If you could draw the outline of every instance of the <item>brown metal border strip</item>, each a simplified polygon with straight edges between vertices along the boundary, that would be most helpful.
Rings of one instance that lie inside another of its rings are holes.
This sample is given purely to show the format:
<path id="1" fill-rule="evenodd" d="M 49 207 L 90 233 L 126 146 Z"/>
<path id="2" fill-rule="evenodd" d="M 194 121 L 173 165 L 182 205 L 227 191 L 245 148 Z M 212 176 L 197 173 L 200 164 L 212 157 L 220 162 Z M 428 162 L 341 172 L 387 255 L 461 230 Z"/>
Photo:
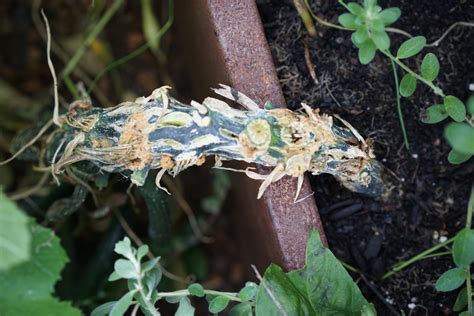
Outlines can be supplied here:
<path id="1" fill-rule="evenodd" d="M 177 1 L 175 32 L 176 40 L 179 44 L 180 50 L 184 50 L 188 68 L 186 72 L 190 77 L 192 97 L 197 100 L 201 100 L 210 94 L 210 87 L 216 87 L 218 83 L 225 83 L 244 93 L 262 105 L 268 100 L 280 107 L 285 107 L 285 102 L 256 5 L 253 0 L 194 0 L 190 1 Z M 234 175 L 233 180 L 233 188 L 230 199 L 232 221 L 236 224 L 236 238 L 240 240 L 243 253 L 249 261 L 256 264 L 259 269 L 264 269 L 271 262 L 277 263 L 288 270 L 303 267 L 304 257 L 308 230 L 313 227 L 319 229 L 325 242 L 323 229 L 309 182 L 306 176 L 300 197 L 309 197 L 295 204 L 296 178 L 286 177 L 268 188 L 262 199 L 257 200 L 256 196 L 260 182 L 249 179 L 242 175 Z"/>

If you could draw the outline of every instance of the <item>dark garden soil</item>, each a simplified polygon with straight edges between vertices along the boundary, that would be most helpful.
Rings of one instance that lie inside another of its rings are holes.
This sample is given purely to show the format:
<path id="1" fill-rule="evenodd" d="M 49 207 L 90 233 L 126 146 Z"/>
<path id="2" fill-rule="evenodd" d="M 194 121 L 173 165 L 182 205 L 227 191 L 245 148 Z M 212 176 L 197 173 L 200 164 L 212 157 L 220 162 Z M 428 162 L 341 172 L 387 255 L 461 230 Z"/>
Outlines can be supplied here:
<path id="1" fill-rule="evenodd" d="M 318 36 L 310 39 L 290 1 L 260 1 L 259 7 L 282 87 L 289 107 L 294 109 L 304 102 L 327 113 L 337 113 L 347 120 L 363 135 L 375 140 L 375 153 L 387 169 L 387 179 L 392 187 L 392 194 L 387 200 L 379 201 L 349 192 L 328 176 L 312 177 L 312 184 L 331 249 L 342 260 L 362 271 L 368 277 L 366 282 L 358 273 L 354 275 L 367 298 L 375 304 L 380 314 L 387 312 L 415 315 L 453 315 L 451 309 L 457 293 L 442 294 L 436 292 L 433 286 L 439 275 L 453 265 L 449 256 L 424 260 L 383 281 L 379 278 L 393 264 L 407 259 L 453 235 L 464 225 L 468 194 L 473 180 L 474 160 L 455 167 L 447 162 L 449 148 L 443 138 L 443 124 L 431 126 L 421 123 L 420 116 L 423 110 L 430 105 L 441 101 L 420 84 L 413 97 L 401 101 L 411 150 L 404 147 L 396 106 L 393 75 L 390 61 L 380 54 L 367 67 L 358 63 L 357 52 L 350 40 L 350 33 L 317 25 Z M 424 35 L 430 43 L 437 39 L 449 26 L 458 21 L 472 21 L 474 17 L 474 3 L 469 1 L 399 1 L 380 1 L 381 7 L 399 6 L 403 17 L 393 26 L 414 35 Z M 455 95 L 465 101 L 468 96 L 468 84 L 474 82 L 474 29 L 457 28 L 444 39 L 439 46 L 428 49 L 440 58 L 441 72 L 437 82 L 446 93 Z M 314 12 L 326 20 L 336 23 L 338 15 L 344 10 L 334 1 L 310 1 Z M 314 82 L 305 59 L 305 45 L 312 64 L 319 83 Z M 402 35 L 391 34 L 392 46 L 396 48 L 404 39 Z M 413 69 L 418 67 L 424 53 L 408 62 Z"/>

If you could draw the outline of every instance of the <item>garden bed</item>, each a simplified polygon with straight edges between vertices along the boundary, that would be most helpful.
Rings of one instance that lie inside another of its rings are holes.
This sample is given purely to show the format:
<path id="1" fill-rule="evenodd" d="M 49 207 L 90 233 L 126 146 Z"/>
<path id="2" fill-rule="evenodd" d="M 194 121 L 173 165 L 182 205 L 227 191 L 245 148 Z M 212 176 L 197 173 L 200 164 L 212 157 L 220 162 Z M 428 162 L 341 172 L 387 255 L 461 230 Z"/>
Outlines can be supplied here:
<path id="1" fill-rule="evenodd" d="M 387 169 L 387 179 L 393 191 L 389 198 L 379 201 L 349 192 L 328 176 L 312 177 L 312 184 L 331 250 L 341 259 L 360 270 L 373 281 L 372 286 L 361 280 L 359 284 L 367 298 L 375 304 L 380 313 L 386 311 L 411 313 L 416 315 L 441 314 L 449 315 L 456 296 L 455 292 L 445 294 L 437 292 L 433 286 L 437 278 L 453 265 L 451 256 L 428 259 L 417 263 L 382 281 L 380 277 L 395 263 L 405 260 L 453 235 L 464 225 L 465 213 L 474 167 L 474 160 L 455 167 L 447 162 L 449 148 L 443 136 L 442 125 L 425 125 L 420 120 L 421 111 L 430 105 L 441 101 L 427 88 L 422 86 L 410 99 L 402 98 L 403 113 L 411 150 L 405 149 L 397 111 L 394 80 L 390 61 L 379 53 L 369 65 L 361 65 L 357 58 L 357 51 L 351 42 L 349 32 L 332 29 L 316 24 L 318 35 L 313 38 L 309 37 L 291 1 L 261 1 L 259 8 L 285 97 L 290 108 L 297 109 L 301 101 L 330 114 L 336 113 L 351 123 L 364 136 L 375 140 L 375 153 Z M 379 1 L 383 8 L 394 6 L 400 7 L 403 17 L 393 26 L 415 35 L 424 35 L 430 43 L 440 37 L 450 25 L 458 21 L 471 21 L 474 17 L 474 5 L 467 2 L 423 1 Z M 466 100 L 469 94 L 468 85 L 474 81 L 474 67 L 472 61 L 474 29 L 459 27 L 447 36 L 438 47 L 429 48 L 440 58 L 441 70 L 438 82 L 444 91 Z M 319 1 L 310 1 L 314 13 L 328 21 L 337 23 L 337 16 L 345 11 L 336 1 Z M 405 38 L 401 35 L 391 33 L 392 47 L 396 48 Z M 309 71 L 308 56 L 314 66 L 317 84 Z M 421 62 L 421 55 L 409 65 L 416 70 Z"/>

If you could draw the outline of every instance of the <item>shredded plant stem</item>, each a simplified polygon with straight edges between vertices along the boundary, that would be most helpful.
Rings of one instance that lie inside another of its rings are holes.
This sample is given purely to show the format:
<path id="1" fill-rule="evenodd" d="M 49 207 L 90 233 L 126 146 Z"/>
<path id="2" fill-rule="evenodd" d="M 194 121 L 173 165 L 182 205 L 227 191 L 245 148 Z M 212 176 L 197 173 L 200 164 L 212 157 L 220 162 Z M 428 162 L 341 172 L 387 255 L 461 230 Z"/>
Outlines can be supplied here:
<path id="1" fill-rule="evenodd" d="M 315 110 L 303 103 L 303 113 L 294 112 L 288 109 L 262 109 L 247 96 L 223 84 L 214 92 L 243 106 L 245 110 L 234 109 L 223 101 L 208 96 L 201 104 L 193 100 L 188 106 L 169 96 L 169 86 L 156 89 L 150 96 L 139 98 L 133 102 L 125 102 L 113 108 L 96 108 L 87 103 L 76 102 L 70 108 L 69 112 L 59 118 L 63 125 L 63 139 L 68 139 L 64 147 L 57 149 L 59 158 L 52 169 L 54 173 L 60 173 L 65 166 L 80 161 L 89 161 L 105 172 L 118 172 L 130 175 L 131 182 L 141 187 L 151 169 L 159 169 L 155 182 L 160 189 L 167 190 L 159 183 L 165 173 L 174 176 L 194 165 L 201 166 L 209 156 L 215 156 L 217 169 L 225 160 L 238 160 L 273 168 L 269 174 L 257 174 L 249 169 L 239 170 L 254 179 L 263 180 L 258 193 L 259 199 L 271 184 L 286 176 L 298 178 L 298 195 L 302 186 L 304 173 L 309 172 L 316 175 L 323 173 L 331 174 L 350 190 L 375 196 L 382 196 L 387 191 L 381 177 L 381 167 L 373 155 L 372 141 L 366 140 L 346 121 L 338 117 L 345 127 L 334 125 L 332 117 Z"/>

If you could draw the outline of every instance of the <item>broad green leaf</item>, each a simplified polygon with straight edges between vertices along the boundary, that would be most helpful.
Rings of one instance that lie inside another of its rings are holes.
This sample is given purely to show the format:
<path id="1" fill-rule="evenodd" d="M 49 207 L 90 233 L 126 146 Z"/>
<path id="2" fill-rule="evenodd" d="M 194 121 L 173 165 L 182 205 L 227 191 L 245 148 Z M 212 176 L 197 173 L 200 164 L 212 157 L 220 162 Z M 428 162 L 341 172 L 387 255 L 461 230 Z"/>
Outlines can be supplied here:
<path id="1" fill-rule="evenodd" d="M 171 227 L 171 221 L 168 202 L 168 195 L 157 187 L 155 183 L 155 176 L 151 173 L 147 178 L 144 185 L 137 188 L 143 198 L 147 207 L 148 213 L 148 236 L 157 243 L 163 245 L 169 242 L 171 233 L 170 231 Z"/>
<path id="2" fill-rule="evenodd" d="M 362 295 L 357 286 L 342 265 L 329 249 L 323 247 L 319 234 L 314 230 L 310 232 L 306 253 L 306 264 L 304 268 L 290 272 L 286 274 L 276 265 L 271 265 L 264 274 L 264 283 L 261 282 L 257 296 L 256 315 L 274 315 L 281 314 L 278 308 L 283 308 L 288 315 L 361 315 L 363 309 L 368 303 Z M 277 307 L 268 293 L 267 287 L 282 307 Z M 371 316 L 368 312 L 372 309 L 365 307 L 366 314 Z"/>
<path id="3" fill-rule="evenodd" d="M 248 301 L 252 300 L 255 296 L 257 292 L 258 288 L 258 286 L 256 283 L 252 282 L 247 282 L 245 287 L 240 290 L 238 294 L 239 298 L 244 301 Z"/>
<path id="4" fill-rule="evenodd" d="M 426 43 L 426 38 L 422 36 L 417 36 L 410 39 L 409 39 L 403 43 L 401 45 L 397 52 L 397 58 L 402 59 L 411 57 L 417 54 L 422 50 Z"/>
<path id="5" fill-rule="evenodd" d="M 195 308 L 191 305 L 190 300 L 186 297 L 182 297 L 179 302 L 179 305 L 177 311 L 176 310 L 175 316 L 193 316 L 195 312 Z"/>
<path id="6" fill-rule="evenodd" d="M 136 290 L 128 292 L 119 299 L 116 303 L 111 310 L 109 315 L 112 316 L 123 316 L 128 309 L 132 303 L 133 297 L 137 291 Z"/>
<path id="7" fill-rule="evenodd" d="M 329 249 L 323 246 L 318 231 L 312 230 L 309 235 L 309 239 L 306 251 L 306 265 L 303 269 L 289 272 L 290 278 L 296 282 L 296 280 L 304 281 L 304 288 L 314 309 L 324 315 L 359 315 L 364 305 L 368 303 L 347 271 Z"/>
<path id="8" fill-rule="evenodd" d="M 341 25 L 348 28 L 356 28 L 355 20 L 355 16 L 353 14 L 349 13 L 344 13 L 338 17 L 338 20 Z"/>
<path id="9" fill-rule="evenodd" d="M 427 108 L 424 112 L 422 116 L 422 122 L 428 124 L 433 124 L 438 123 L 442 121 L 448 117 L 448 115 L 444 107 L 444 104 L 436 104 Z"/>
<path id="10" fill-rule="evenodd" d="M 409 97 L 413 94 L 416 89 L 417 82 L 415 77 L 408 73 L 403 76 L 403 77 L 400 83 L 399 91 L 401 95 L 405 97 Z"/>
<path id="11" fill-rule="evenodd" d="M 474 229 L 465 228 L 459 231 L 453 244 L 453 253 L 452 253 L 454 261 L 458 267 L 468 267 L 474 260 Z"/>
<path id="12" fill-rule="evenodd" d="M 450 123 L 445 130 L 445 136 L 452 148 L 458 152 L 461 153 L 474 155 L 474 128 L 465 123 Z"/>
<path id="13" fill-rule="evenodd" d="M 385 32 L 385 26 L 381 19 L 376 19 L 371 22 L 371 30 L 373 33 L 378 32 Z"/>
<path id="14" fill-rule="evenodd" d="M 222 296 L 216 296 L 209 304 L 209 312 L 214 313 L 218 313 L 222 311 L 226 308 L 229 303 L 229 298 Z"/>
<path id="15" fill-rule="evenodd" d="M 385 25 L 389 25 L 393 23 L 397 20 L 398 20 L 401 14 L 401 13 L 400 9 L 396 7 L 391 7 L 393 8 L 388 8 L 379 13 L 378 17 L 382 20 Z"/>
<path id="16" fill-rule="evenodd" d="M 463 163 L 470 159 L 473 156 L 470 154 L 466 154 L 457 152 L 457 151 L 453 149 L 449 152 L 448 156 L 448 160 L 451 164 L 455 164 L 455 165 Z"/>
<path id="17" fill-rule="evenodd" d="M 0 190 L 0 267 L 0 271 L 4 270 L 29 259 L 30 255 L 31 237 L 29 229 L 29 221 L 27 216 L 11 201 L 4 195 L 3 191 Z"/>
<path id="18" fill-rule="evenodd" d="M 474 95 L 471 95 L 468 99 L 466 103 L 467 105 L 467 110 L 472 116 L 473 118 L 474 116 Z"/>
<path id="19" fill-rule="evenodd" d="M 372 35 L 372 39 L 377 48 L 381 50 L 385 50 L 389 48 L 390 46 L 390 39 L 388 35 L 385 31 L 381 31 L 383 32 L 374 32 Z"/>
<path id="20" fill-rule="evenodd" d="M 352 34 L 352 37 L 351 37 L 354 44 L 358 47 L 359 47 L 365 43 L 369 38 L 369 34 L 367 29 L 365 25 L 360 27 Z"/>
<path id="21" fill-rule="evenodd" d="M 467 305 L 467 289 L 465 286 L 464 288 L 460 290 L 457 297 L 453 307 L 453 311 L 458 312 L 464 309 Z"/>
<path id="22" fill-rule="evenodd" d="M 229 315 L 232 316 L 252 316 L 253 314 L 251 305 L 245 303 L 241 303 L 236 305 L 230 310 Z"/>
<path id="23" fill-rule="evenodd" d="M 264 281 L 260 283 L 259 289 L 257 295 L 255 312 L 257 316 L 276 315 L 281 315 L 283 310 L 288 315 L 314 315 L 316 313 L 308 299 L 308 294 L 300 291 L 288 276 L 288 275 L 283 272 L 281 268 L 274 264 L 271 264 L 267 269 L 263 277 Z M 271 296 L 278 302 L 279 306 L 277 306 Z M 303 282 L 301 282 L 302 286 L 305 286 Z M 269 290 L 271 294 L 268 293 Z"/>
<path id="24" fill-rule="evenodd" d="M 449 95 L 444 98 L 444 103 L 446 111 L 450 117 L 454 120 L 458 122 L 462 122 L 465 119 L 466 115 L 466 110 L 465 106 L 461 100 L 454 96 Z"/>
<path id="25" fill-rule="evenodd" d="M 369 304 L 364 305 L 361 312 L 361 316 L 377 316 L 377 313 L 375 307 L 372 303 L 367 303 Z"/>
<path id="26" fill-rule="evenodd" d="M 188 290 L 192 296 L 193 295 L 199 297 L 204 297 L 205 295 L 204 289 L 201 284 L 197 283 L 195 283 L 188 286 Z"/>
<path id="27" fill-rule="evenodd" d="M 365 0 L 363 1 L 364 7 L 365 8 L 369 8 L 374 7 L 377 3 L 377 1 L 375 0 Z"/>
<path id="28" fill-rule="evenodd" d="M 29 227 L 29 231 L 31 235 L 31 256 L 29 260 L 16 265 L 5 271 L 0 272 L 0 315 L 5 316 L 30 315 L 66 316 L 77 315 L 81 315 L 80 311 L 72 306 L 67 302 L 61 302 L 50 295 L 54 289 L 54 284 L 59 280 L 61 271 L 68 260 L 65 252 L 60 245 L 59 240 L 52 231 L 34 223 L 30 223 Z"/>
<path id="29" fill-rule="evenodd" d="M 91 312 L 91 316 L 103 316 L 108 315 L 114 306 L 117 302 L 118 301 L 112 301 L 103 304 L 97 307 Z"/>
<path id="30" fill-rule="evenodd" d="M 429 81 L 433 81 L 438 75 L 440 67 L 438 59 L 433 53 L 430 53 L 426 54 L 422 62 L 421 69 L 421 73 L 422 77 Z"/>
<path id="31" fill-rule="evenodd" d="M 115 263 L 114 265 L 114 269 L 117 274 L 122 278 L 127 279 L 138 279 L 139 276 L 133 264 L 133 263 L 128 260 L 122 259 L 118 259 Z"/>
<path id="32" fill-rule="evenodd" d="M 115 281 L 121 279 L 121 277 L 117 272 L 113 271 L 110 275 L 108 279 L 108 281 L 113 282 L 111 281 Z"/>
<path id="33" fill-rule="evenodd" d="M 376 48 L 372 41 L 369 40 L 362 44 L 359 49 L 358 56 L 361 63 L 365 65 L 371 62 L 375 56 L 376 50 Z"/>
<path id="34" fill-rule="evenodd" d="M 435 285 L 436 290 L 440 292 L 448 292 L 456 289 L 462 285 L 465 281 L 466 274 L 464 268 L 454 268 L 447 271 L 443 273 L 437 281 Z"/>
<path id="35" fill-rule="evenodd" d="M 351 3 L 347 3 L 347 7 L 348 7 L 350 12 L 355 15 L 359 15 L 363 14 L 364 10 L 361 5 L 355 2 L 349 2 Z"/>
<path id="36" fill-rule="evenodd" d="M 154 14 L 153 7 L 153 2 L 155 1 L 149 0 L 141 0 L 142 18 L 142 24 L 143 32 L 148 43 L 153 52 L 156 53 L 159 51 L 159 43 L 160 39 L 157 35 L 160 30 L 160 26 L 158 21 Z"/>

